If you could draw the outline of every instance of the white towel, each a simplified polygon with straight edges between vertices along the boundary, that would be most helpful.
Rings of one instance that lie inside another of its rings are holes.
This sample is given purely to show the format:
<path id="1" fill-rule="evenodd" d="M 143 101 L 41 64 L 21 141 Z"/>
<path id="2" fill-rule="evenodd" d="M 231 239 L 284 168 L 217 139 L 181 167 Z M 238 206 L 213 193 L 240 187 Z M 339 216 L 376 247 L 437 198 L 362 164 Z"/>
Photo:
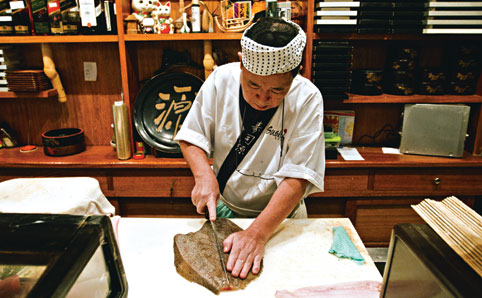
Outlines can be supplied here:
<path id="1" fill-rule="evenodd" d="M 110 203 L 101 191 L 99 183 L 96 179 L 89 177 L 64 177 L 60 178 L 21 178 L 8 180 L 0 183 L 0 212 L 7 213 L 41 213 L 62 214 L 85 215 L 115 215 L 115 208 Z"/>

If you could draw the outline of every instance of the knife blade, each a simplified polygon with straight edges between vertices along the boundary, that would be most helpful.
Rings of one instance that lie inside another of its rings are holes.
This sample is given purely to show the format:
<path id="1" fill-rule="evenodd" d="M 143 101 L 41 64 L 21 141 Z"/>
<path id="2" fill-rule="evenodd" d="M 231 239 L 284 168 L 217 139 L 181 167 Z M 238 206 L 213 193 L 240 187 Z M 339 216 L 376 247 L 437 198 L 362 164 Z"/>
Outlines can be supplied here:
<path id="1" fill-rule="evenodd" d="M 219 240 L 217 236 L 217 233 L 214 222 L 209 219 L 209 212 L 207 211 L 206 210 L 205 215 L 206 219 L 210 222 L 212 229 L 215 241 L 215 243 L 218 254 L 221 264 L 225 277 L 225 282 L 227 286 L 224 290 L 230 290 L 230 282 L 226 268 L 224 260 L 223 253 L 219 244 Z"/>

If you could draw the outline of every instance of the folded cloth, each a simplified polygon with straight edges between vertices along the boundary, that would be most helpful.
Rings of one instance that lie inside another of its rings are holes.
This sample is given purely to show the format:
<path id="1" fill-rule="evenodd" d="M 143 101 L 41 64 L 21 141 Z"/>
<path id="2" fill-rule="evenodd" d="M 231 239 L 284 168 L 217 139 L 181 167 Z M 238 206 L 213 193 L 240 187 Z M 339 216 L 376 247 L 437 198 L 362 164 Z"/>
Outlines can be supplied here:
<path id="1" fill-rule="evenodd" d="M 115 211 L 114 207 L 103 194 L 98 181 L 94 178 L 88 177 L 66 177 L 52 178 L 18 178 L 5 181 L 0 183 L 0 212 L 7 213 L 55 213 L 79 215 L 114 215 Z"/>
<path id="2" fill-rule="evenodd" d="M 350 238 L 343 226 L 339 226 L 337 227 L 333 227 L 333 242 L 331 247 L 329 253 L 335 254 L 338 258 L 347 258 L 352 260 L 359 264 L 364 264 L 365 261 L 358 250 L 353 243 Z"/>

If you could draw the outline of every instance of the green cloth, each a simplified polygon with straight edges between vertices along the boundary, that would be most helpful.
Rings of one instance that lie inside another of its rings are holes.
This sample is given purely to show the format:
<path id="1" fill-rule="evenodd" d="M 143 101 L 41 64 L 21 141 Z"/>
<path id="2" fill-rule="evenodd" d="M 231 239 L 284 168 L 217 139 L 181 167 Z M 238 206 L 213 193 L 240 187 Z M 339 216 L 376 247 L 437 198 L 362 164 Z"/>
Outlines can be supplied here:
<path id="1" fill-rule="evenodd" d="M 340 258 L 347 258 L 352 260 L 359 264 L 364 264 L 365 261 L 358 250 L 353 243 L 350 238 L 343 226 L 339 226 L 337 227 L 333 227 L 333 243 L 328 253 L 336 254 L 335 255 Z"/>
<path id="2" fill-rule="evenodd" d="M 219 199 L 217 205 L 216 210 L 216 214 L 218 218 L 235 218 L 235 213 L 230 209 L 220 200 Z"/>

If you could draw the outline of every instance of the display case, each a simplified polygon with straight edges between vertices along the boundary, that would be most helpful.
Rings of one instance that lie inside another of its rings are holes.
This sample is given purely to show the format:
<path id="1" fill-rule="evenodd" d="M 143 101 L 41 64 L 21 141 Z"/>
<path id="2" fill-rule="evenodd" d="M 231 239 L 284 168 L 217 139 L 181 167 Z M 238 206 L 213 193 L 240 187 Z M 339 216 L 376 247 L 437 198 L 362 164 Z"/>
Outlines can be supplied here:
<path id="1" fill-rule="evenodd" d="M 113 297 L 127 297 L 127 281 L 110 219 L 106 216 L 83 216 L 60 214 L 32 214 L 6 213 L 0 215 L 0 233 L 2 237 L 0 244 L 0 296 L 13 298 L 28 297 Z"/>
<path id="2" fill-rule="evenodd" d="M 380 297 L 386 298 L 401 297 L 411 297 L 415 298 L 422 297 L 477 297 L 482 289 L 482 277 L 475 271 L 435 232 L 426 224 L 415 225 L 411 224 L 401 224 L 395 226 L 392 233 L 387 262 L 385 268 L 382 289 Z"/>

